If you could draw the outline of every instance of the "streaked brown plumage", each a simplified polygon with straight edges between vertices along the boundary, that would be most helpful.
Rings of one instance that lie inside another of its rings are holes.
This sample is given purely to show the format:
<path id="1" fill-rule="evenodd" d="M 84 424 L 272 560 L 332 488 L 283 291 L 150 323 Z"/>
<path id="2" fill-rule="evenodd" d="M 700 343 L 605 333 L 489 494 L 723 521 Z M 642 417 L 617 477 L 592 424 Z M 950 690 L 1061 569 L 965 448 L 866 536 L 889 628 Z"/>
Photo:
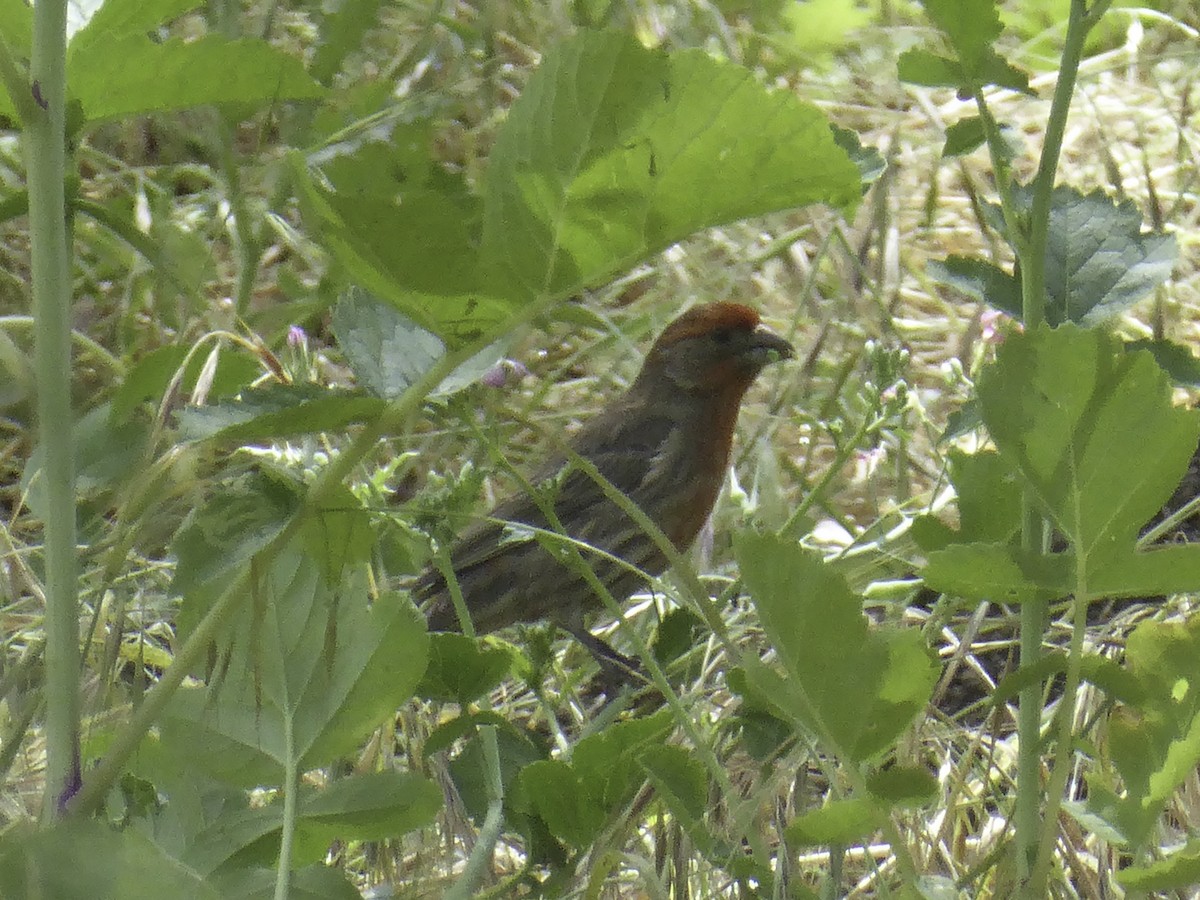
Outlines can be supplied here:
<path id="1" fill-rule="evenodd" d="M 648 515 L 681 552 L 690 546 L 708 518 L 728 468 L 734 429 L 743 395 L 766 364 L 793 354 L 791 344 L 761 326 L 756 311 L 731 302 L 694 306 L 669 325 L 653 345 L 638 376 L 626 392 L 584 425 L 569 445 Z M 492 520 L 470 527 L 451 550 L 451 562 L 476 630 L 482 634 L 517 622 L 554 621 L 586 641 L 583 618 L 603 605 L 582 577 L 558 561 L 535 540 L 505 540 L 505 527 Z M 651 576 L 662 574 L 668 561 L 651 539 L 585 473 L 570 468 L 554 494 L 553 507 L 566 532 L 574 538 L 624 560 Z M 425 602 L 431 631 L 458 631 L 460 626 L 444 579 L 432 566 L 417 581 L 413 595 Z M 583 555 L 617 602 L 645 585 L 644 577 L 596 554 Z M 489 515 L 494 519 L 551 528 L 536 502 L 524 494 L 501 501 Z M 560 455 L 548 460 L 529 480 L 534 486 L 561 473 L 566 460 Z"/>

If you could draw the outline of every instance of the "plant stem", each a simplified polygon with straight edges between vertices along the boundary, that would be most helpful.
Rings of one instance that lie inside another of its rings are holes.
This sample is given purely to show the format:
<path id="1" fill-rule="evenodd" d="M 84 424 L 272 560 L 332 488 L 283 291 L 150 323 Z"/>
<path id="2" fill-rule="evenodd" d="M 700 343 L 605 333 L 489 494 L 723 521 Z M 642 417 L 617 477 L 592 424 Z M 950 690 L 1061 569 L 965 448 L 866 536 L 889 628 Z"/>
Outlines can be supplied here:
<path id="1" fill-rule="evenodd" d="M 295 723 L 293 715 L 289 713 L 285 717 L 284 727 L 285 749 L 285 781 L 283 786 L 284 798 L 280 849 L 278 858 L 274 900 L 287 900 L 289 894 L 292 853 L 297 817 L 297 808 L 299 777 L 295 747 Z"/>
<path id="2" fill-rule="evenodd" d="M 25 133 L 30 201 L 30 226 L 36 349 L 38 436 L 45 455 L 41 474 L 46 494 L 44 541 L 46 576 L 46 700 L 47 774 L 42 818 L 55 818 L 60 802 L 78 779 L 79 651 L 74 479 L 71 394 L 70 257 L 67 234 L 65 191 L 65 101 L 66 3 L 47 0 L 34 7 L 31 86 L 34 108 Z"/>
<path id="3" fill-rule="evenodd" d="M 1021 267 L 1022 317 L 1026 327 L 1032 330 L 1045 322 L 1045 264 L 1054 185 L 1071 101 L 1088 31 L 1104 12 L 1111 0 L 1098 0 L 1089 13 L 1085 0 L 1071 0 L 1066 36 L 1039 165 L 1032 184 L 1032 197 L 1026 222 L 1017 221 L 1016 210 L 1005 210 L 1006 221 Z M 1020 693 L 1018 717 L 1018 785 L 1014 816 L 1017 881 L 1023 884 L 1023 896 L 1039 897 L 1036 874 L 1044 869 L 1038 847 L 1046 847 L 1046 835 L 1057 833 L 1056 821 L 1042 819 L 1040 736 L 1042 705 L 1041 684 L 1037 682 Z M 1049 600 L 1035 595 L 1022 604 L 1019 641 L 1022 669 L 1035 665 L 1040 658 Z M 1044 525 L 1028 489 L 1022 502 L 1022 546 L 1026 551 L 1041 552 Z M 1068 745 L 1059 744 L 1059 753 L 1067 753 L 1070 732 L 1067 728 Z M 1056 810 L 1059 802 L 1052 796 L 1050 806 Z M 1063 704 L 1071 701 L 1064 695 Z"/>

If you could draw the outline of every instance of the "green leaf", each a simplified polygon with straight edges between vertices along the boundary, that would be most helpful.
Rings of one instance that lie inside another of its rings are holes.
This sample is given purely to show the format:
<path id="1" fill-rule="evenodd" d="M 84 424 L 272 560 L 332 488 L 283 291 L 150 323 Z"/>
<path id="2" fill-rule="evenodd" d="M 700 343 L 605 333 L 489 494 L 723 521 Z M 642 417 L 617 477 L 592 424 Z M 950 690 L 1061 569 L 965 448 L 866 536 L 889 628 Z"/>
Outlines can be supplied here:
<path id="1" fill-rule="evenodd" d="M 832 800 L 823 807 L 798 817 L 788 824 L 785 831 L 788 841 L 795 846 L 839 845 L 851 845 L 864 843 L 886 823 L 887 817 L 885 812 L 869 799 L 853 798 L 842 800 Z"/>
<path id="2" fill-rule="evenodd" d="M 670 711 L 665 710 L 643 719 L 616 723 L 579 741 L 574 748 L 571 762 L 572 768 L 607 812 L 612 812 L 628 802 L 645 779 L 638 759 L 640 752 L 647 746 L 665 739 L 672 727 Z"/>
<path id="3" fill-rule="evenodd" d="M 927 585 L 934 590 L 955 596 L 999 602 L 1018 602 L 1029 598 L 1034 591 L 1041 590 L 1049 597 L 1062 597 L 1070 592 L 1074 574 L 1073 558 L 1067 553 L 1046 556 L 1030 554 L 1008 544 L 969 543 L 952 545 L 929 553 L 923 576 Z"/>
<path id="4" fill-rule="evenodd" d="M 919 806 L 927 804 L 935 800 L 938 794 L 938 781 L 926 768 L 917 767 L 894 766 L 871 774 L 868 780 L 868 788 L 872 796 L 892 806 Z"/>
<path id="5" fill-rule="evenodd" d="M 57 900 L 153 900 L 164 896 L 184 900 L 215 900 L 222 895 L 208 885 L 193 871 L 169 857 L 146 837 L 132 830 L 118 832 L 99 822 L 86 820 L 69 820 L 49 828 L 15 827 L 8 830 L 0 844 L 0 897 L 53 898 Z"/>
<path id="6" fill-rule="evenodd" d="M 1050 325 L 1068 321 L 1091 325 L 1106 321 L 1127 309 L 1170 277 L 1177 252 L 1174 235 L 1159 233 L 1142 233 L 1141 215 L 1133 201 L 1127 199 L 1116 203 L 1099 191 L 1084 196 L 1073 188 L 1062 186 L 1053 191 L 1048 237 L 1046 279 L 1048 298 L 1046 317 Z"/>
<path id="7" fill-rule="evenodd" d="M 1188 347 L 1168 340 L 1147 340 L 1128 341 L 1125 345 L 1127 352 L 1147 351 L 1152 355 L 1157 363 L 1170 377 L 1176 384 L 1191 387 L 1200 387 L 1200 358 L 1194 355 Z"/>
<path id="8" fill-rule="evenodd" d="M 327 583 L 333 584 L 339 581 L 347 568 L 366 562 L 370 557 L 374 543 L 370 514 L 353 492 L 343 485 L 338 485 L 323 495 L 317 507 L 306 510 L 302 526 L 301 536 L 310 557 L 318 566 Z"/>
<path id="9" fill-rule="evenodd" d="M 431 635 L 429 665 L 416 691 L 419 696 L 436 701 L 457 703 L 464 707 L 482 696 L 501 683 L 514 668 L 513 654 L 503 647 L 491 646 L 459 634 L 437 633 Z"/>
<path id="10" fill-rule="evenodd" d="M 970 116 L 951 124 L 946 130 L 946 137 L 942 153 L 944 157 L 965 156 L 984 144 L 986 133 L 983 126 L 983 120 L 978 116 Z"/>
<path id="11" fill-rule="evenodd" d="M 89 40 L 70 50 L 67 80 L 89 123 L 129 116 L 213 104 L 247 104 L 260 105 L 289 100 L 318 99 L 325 91 L 306 73 L 298 59 L 256 39 L 229 40 L 211 34 L 188 43 L 175 38 L 157 44 L 143 35 L 131 35 L 111 40 Z"/>
<path id="12" fill-rule="evenodd" d="M 702 823 L 709 805 L 709 787 L 707 773 L 702 762 L 682 747 L 671 745 L 650 745 L 639 754 L 638 760 L 654 785 L 659 796 L 663 798 L 682 825 L 690 831 Z"/>
<path id="13" fill-rule="evenodd" d="M 856 203 L 862 191 L 857 170 L 836 145 L 824 115 L 786 92 L 767 92 L 749 70 L 717 61 L 699 49 L 670 55 L 643 48 L 625 34 L 608 32 L 581 35 L 550 52 L 513 106 L 493 148 L 486 177 L 482 252 L 485 268 L 505 286 L 500 292 L 515 298 L 568 295 L 604 279 L 701 228 L 814 202 L 843 206 Z M 720 190 L 711 189 L 719 170 Z"/>
<path id="14" fill-rule="evenodd" d="M 1197 445 L 1200 421 L 1196 413 L 1171 406 L 1169 381 L 1147 353 L 1125 354 L 1116 340 L 1100 332 L 1066 326 L 1014 335 L 999 349 L 996 363 L 983 373 L 978 389 L 984 421 L 1002 456 L 1031 485 L 1037 498 L 1089 570 L 1098 571 L 1132 545 L 1140 527 L 1159 511 L 1178 484 Z"/>
<path id="15" fill-rule="evenodd" d="M 143 36 L 157 26 L 170 21 L 202 5 L 201 0 L 103 0 L 85 26 L 72 36 L 68 50 L 68 59 L 86 45 L 131 36 Z"/>
<path id="16" fill-rule="evenodd" d="M 333 331 L 360 385 L 382 398 L 395 399 L 409 389 L 444 353 L 444 346 L 441 340 L 403 315 L 392 305 L 378 301 L 359 288 L 351 287 L 340 300 L 332 314 Z"/>
<path id="17" fill-rule="evenodd" d="M 355 775 L 335 781 L 326 788 L 309 794 L 299 804 L 300 825 L 316 842 L 327 846 L 335 840 L 380 841 L 390 839 L 430 824 L 444 803 L 442 793 L 434 782 L 411 772 L 385 771 Z"/>
<path id="18" fill-rule="evenodd" d="M 565 843 L 576 848 L 585 848 L 594 841 L 604 822 L 604 808 L 594 793 L 592 784 L 582 778 L 567 764 L 558 760 L 545 760 L 535 762 L 525 767 L 520 773 L 520 789 L 531 801 L 535 810 L 553 834 Z"/>
<path id="19" fill-rule="evenodd" d="M 925 270 L 936 281 L 953 287 L 970 297 L 1018 318 L 1022 316 L 1022 296 L 1019 282 L 998 266 L 979 260 L 955 255 L 951 255 L 943 261 L 930 261 Z"/>
<path id="20" fill-rule="evenodd" d="M 314 78 L 328 86 L 348 55 L 359 47 L 364 37 L 377 23 L 382 0 L 339 0 L 339 2 L 313 5 L 314 12 L 319 10 L 319 37 L 313 57 L 311 71 Z"/>
<path id="21" fill-rule="evenodd" d="M 734 542 L 740 568 L 771 644 L 775 647 L 788 678 L 771 687 L 761 684 L 763 694 L 824 738 L 832 739 L 840 750 L 854 760 L 865 760 L 889 745 L 924 707 L 937 676 L 937 668 L 916 633 L 881 628 L 868 630 L 860 602 L 843 579 L 814 554 L 778 537 L 741 533 Z M 748 668 L 752 681 L 759 677 Z"/>
<path id="22" fill-rule="evenodd" d="M 932 23 L 943 32 L 968 72 L 977 73 L 990 51 L 992 44 L 1001 32 L 1001 24 L 995 0 L 921 0 L 921 4 Z"/>
<path id="23" fill-rule="evenodd" d="M 1101 790 L 1089 792 L 1089 808 L 1117 828 L 1136 850 L 1154 838 L 1156 822 L 1181 785 L 1192 776 L 1200 759 L 1200 618 L 1184 623 L 1143 622 L 1129 637 L 1126 647 L 1126 667 L 1136 680 L 1142 693 L 1137 706 L 1119 706 L 1108 721 L 1108 756 L 1125 790 L 1120 796 L 1104 783 L 1096 783 Z"/>
<path id="24" fill-rule="evenodd" d="M 22 0 L 0 0 L 0 31 L 11 50 L 17 57 L 28 59 L 30 53 L 32 29 L 32 5 Z M 11 106 L 0 106 L 0 115 L 12 114 L 13 110 Z M 7 93 L 0 92 L 0 102 L 7 103 Z"/>
<path id="25" fill-rule="evenodd" d="M 217 439 L 238 443 L 265 442 L 305 434 L 342 431 L 347 425 L 374 420 L 386 406 L 385 401 L 359 392 L 331 389 L 314 384 L 272 384 L 265 387 L 245 390 L 237 398 L 202 407 L 188 406 L 178 412 L 178 419 L 182 440 L 206 440 Z"/>
<path id="26" fill-rule="evenodd" d="M 322 766 L 351 751 L 410 696 L 426 665 L 428 641 L 423 619 L 407 600 L 386 592 L 369 606 L 361 572 L 348 573 L 337 585 L 329 585 L 320 577 L 316 564 L 297 547 L 291 547 L 256 581 L 256 596 L 232 630 L 223 679 L 212 693 L 197 689 L 179 692 L 163 725 L 164 740 L 194 766 L 232 784 L 243 786 L 273 782 L 261 774 L 267 760 L 275 764 L 275 784 L 290 760 L 302 771 Z"/>
<path id="27" fill-rule="evenodd" d="M 854 163 L 838 145 L 825 117 L 789 92 L 768 92 L 750 71 L 694 50 L 671 54 L 644 48 L 626 34 L 585 32 L 549 51 L 498 131 L 483 178 L 482 202 L 467 197 L 458 182 L 435 178 L 368 196 L 319 182 L 296 157 L 292 163 L 306 220 L 352 279 L 455 347 L 498 334 L 527 301 L 552 297 L 564 298 L 601 282 L 702 228 L 818 201 L 848 207 L 860 199 L 862 180 Z"/>
<path id="28" fill-rule="evenodd" d="M 255 473 L 222 487 L 207 502 L 192 513 L 178 531 L 172 543 L 172 550 L 177 562 L 171 590 L 176 595 L 186 595 L 209 584 L 245 563 L 279 534 L 298 507 L 299 501 L 295 493 L 277 481 Z"/>
<path id="29" fill-rule="evenodd" d="M 1117 872 L 1117 880 L 1126 889 L 1139 892 L 1167 892 L 1194 887 L 1200 880 L 1200 839 L 1192 839 L 1183 849 L 1172 852 L 1163 859 L 1144 865 L 1132 865 Z"/>

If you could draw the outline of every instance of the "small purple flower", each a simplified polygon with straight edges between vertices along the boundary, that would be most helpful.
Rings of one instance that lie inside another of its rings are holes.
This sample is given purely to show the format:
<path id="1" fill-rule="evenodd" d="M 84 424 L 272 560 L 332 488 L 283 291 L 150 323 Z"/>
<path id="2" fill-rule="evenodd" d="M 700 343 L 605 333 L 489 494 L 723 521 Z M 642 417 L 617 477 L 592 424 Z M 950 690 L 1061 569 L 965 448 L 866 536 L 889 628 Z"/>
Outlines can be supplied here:
<path id="1" fill-rule="evenodd" d="M 521 362 L 510 359 L 501 359 L 481 376 L 480 381 L 485 386 L 498 389 L 507 386 L 510 382 L 516 382 L 529 374 L 527 367 Z"/>
<path id="2" fill-rule="evenodd" d="M 294 348 L 304 348 L 307 344 L 307 336 L 304 330 L 299 326 L 294 324 L 288 327 L 287 338 L 287 345 Z"/>

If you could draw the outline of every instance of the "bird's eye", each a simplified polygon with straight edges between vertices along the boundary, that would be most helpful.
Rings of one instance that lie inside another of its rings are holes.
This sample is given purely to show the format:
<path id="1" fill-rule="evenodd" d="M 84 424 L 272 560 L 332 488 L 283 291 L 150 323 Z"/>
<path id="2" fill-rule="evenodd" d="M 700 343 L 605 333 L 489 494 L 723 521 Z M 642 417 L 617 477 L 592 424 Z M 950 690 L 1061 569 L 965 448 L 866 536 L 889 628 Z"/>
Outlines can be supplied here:
<path id="1" fill-rule="evenodd" d="M 722 345 L 726 345 L 732 340 L 733 334 L 731 330 L 727 328 L 722 328 L 712 332 L 712 338 L 715 343 Z"/>

